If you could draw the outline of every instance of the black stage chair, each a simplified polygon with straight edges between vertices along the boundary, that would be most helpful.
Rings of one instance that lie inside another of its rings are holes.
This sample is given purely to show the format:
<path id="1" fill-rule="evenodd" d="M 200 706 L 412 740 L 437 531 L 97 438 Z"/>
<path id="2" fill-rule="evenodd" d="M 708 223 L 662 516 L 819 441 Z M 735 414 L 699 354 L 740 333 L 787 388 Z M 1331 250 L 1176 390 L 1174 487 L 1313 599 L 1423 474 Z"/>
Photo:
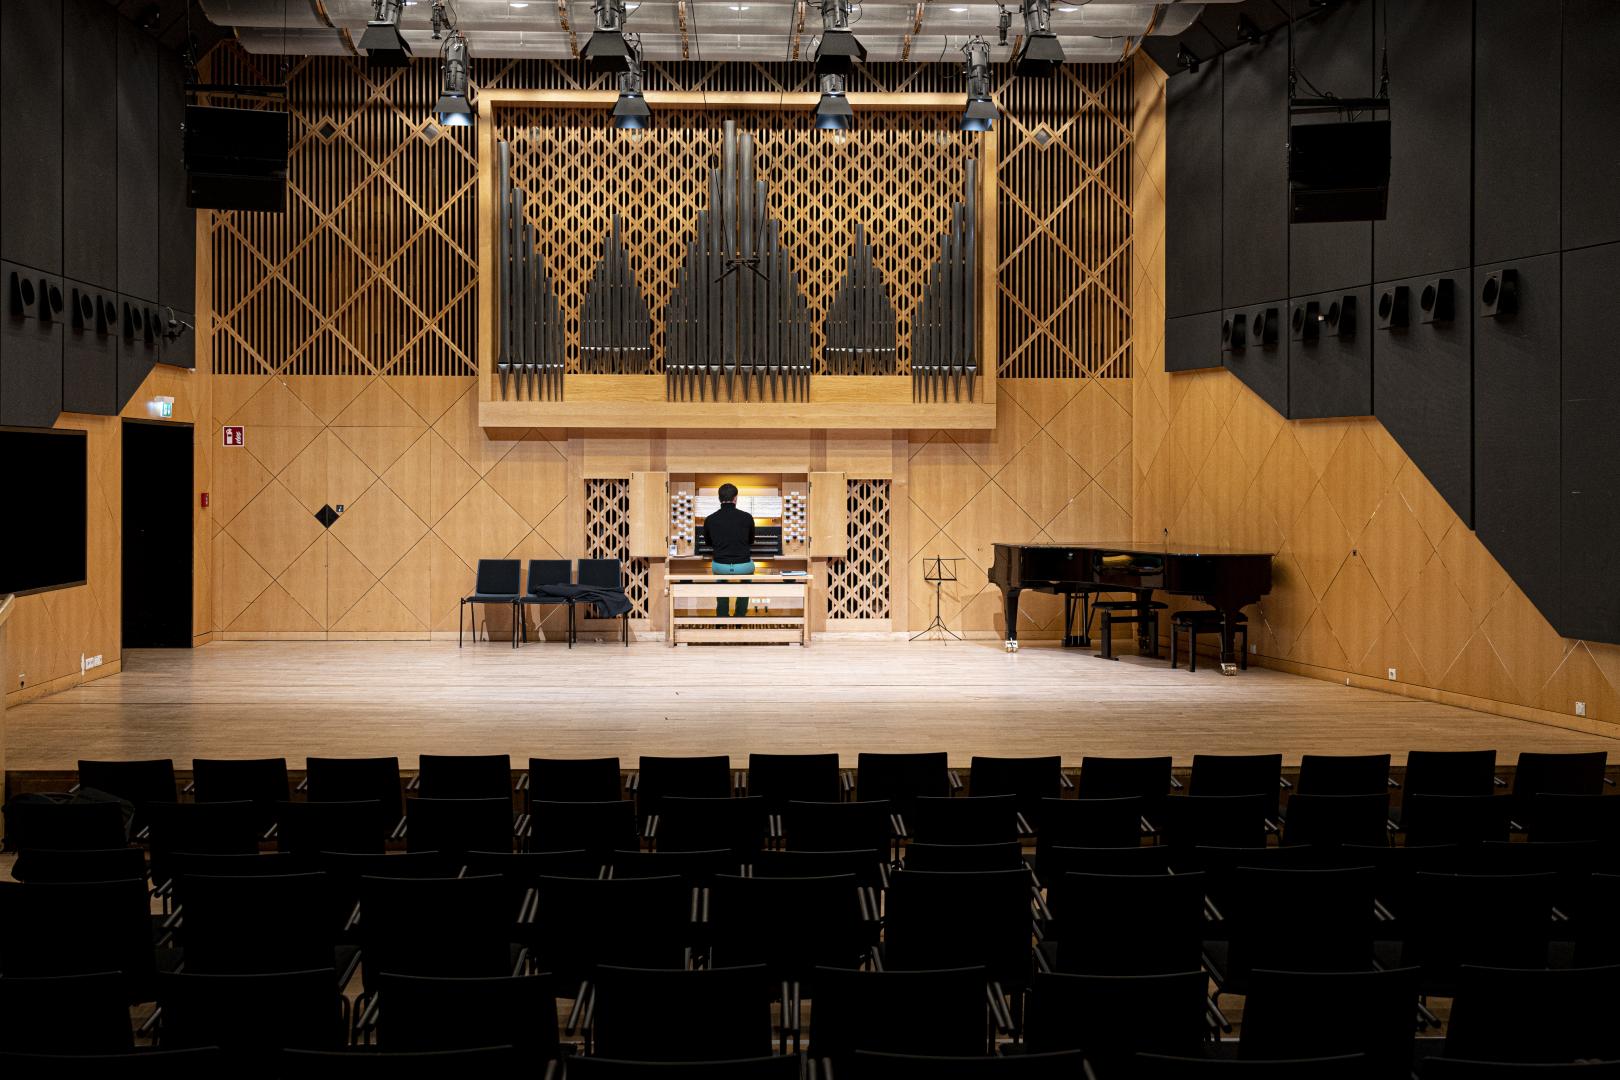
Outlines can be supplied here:
<path id="1" fill-rule="evenodd" d="M 687 947 L 692 935 L 693 891 L 679 876 L 653 878 L 598 879 L 543 877 L 536 880 L 536 905 L 528 939 L 537 969 L 552 972 L 559 992 L 570 991 L 592 977 L 599 964 L 683 969 L 687 963 Z"/>
<path id="2" fill-rule="evenodd" d="M 876 926 L 877 912 L 870 910 L 852 875 L 804 878 L 744 877 L 721 874 L 711 888 L 708 920 L 711 937 L 711 962 L 717 967 L 763 965 L 771 980 L 808 983 L 815 968 L 855 966 L 864 959 Z"/>
<path id="3" fill-rule="evenodd" d="M 1231 755 L 1196 754 L 1193 758 L 1187 793 L 1194 796 L 1221 796 L 1258 795 L 1267 798 L 1266 816 L 1273 820 L 1278 819 L 1281 784 L 1281 754 Z"/>
<path id="4" fill-rule="evenodd" d="M 572 561 L 566 559 L 544 560 L 528 560 L 527 589 L 521 594 L 515 613 L 518 619 L 522 640 L 527 643 L 526 607 L 562 606 L 566 607 L 566 619 L 565 634 L 569 649 L 574 644 L 576 633 L 576 603 L 574 599 L 537 595 L 540 587 L 546 585 L 572 585 L 573 571 Z"/>
<path id="5" fill-rule="evenodd" d="M 1593 874 L 1584 884 L 1575 913 L 1574 960 L 1575 966 L 1586 967 L 1620 964 L 1620 925 L 1612 916 L 1620 907 L 1620 874 Z"/>
<path id="6" fill-rule="evenodd" d="M 734 792 L 729 756 L 712 756 L 676 757 L 644 756 L 640 758 L 636 786 L 638 812 L 644 820 L 660 813 L 662 800 L 667 797 L 704 798 L 729 798 Z"/>
<path id="7" fill-rule="evenodd" d="M 249 801 L 254 807 L 257 826 L 261 833 L 267 832 L 275 822 L 275 807 L 290 800 L 290 785 L 285 758 L 235 759 L 199 759 L 193 761 L 193 785 L 195 802 L 202 803 Z"/>
<path id="8" fill-rule="evenodd" d="M 1084 1057 L 1079 1051 L 1061 1051 L 1000 1056 L 949 1057 L 856 1051 L 839 1077 L 849 1076 L 859 1080 L 895 1080 L 912 1077 L 927 1077 L 931 1080 L 1070 1080 L 1083 1076 Z"/>
<path id="9" fill-rule="evenodd" d="M 458 612 L 458 648 L 462 646 L 463 628 L 468 606 L 474 606 L 473 632 L 476 644 L 477 638 L 476 605 L 506 605 L 512 614 L 512 646 L 516 649 L 518 642 L 518 606 L 521 600 L 521 560 L 511 559 L 478 559 L 474 592 L 460 598 Z"/>
<path id="10" fill-rule="evenodd" d="M 1406 795 L 1482 796 L 1492 794 L 1495 786 L 1496 750 L 1438 751 L 1415 750 L 1408 753 L 1401 788 Z"/>
<path id="11" fill-rule="evenodd" d="M 1372 1075 L 1389 1080 L 1410 1080 L 1415 1049 L 1419 972 L 1412 967 L 1387 970 L 1336 972 L 1253 971 L 1244 1007 L 1238 1049 L 1240 1058 L 1271 1060 L 1364 1053 Z"/>
<path id="12" fill-rule="evenodd" d="M 1126 848 L 1140 846 L 1144 836 L 1144 814 L 1148 808 L 1148 800 L 1138 797 L 1058 799 L 1043 799 L 1042 826 L 1036 840 L 1037 868 L 1046 851 L 1053 847 L 1115 847 Z"/>
<path id="13" fill-rule="evenodd" d="M 482 799 L 505 798 L 510 804 L 513 785 L 509 755 L 424 755 L 419 756 L 419 769 L 415 785 L 416 794 L 423 798 L 442 799 Z"/>
<path id="14" fill-rule="evenodd" d="M 860 753 L 857 760 L 856 795 L 862 801 L 888 801 L 896 814 L 903 815 L 908 811 L 913 800 L 919 797 L 944 797 L 952 794 L 947 755 L 944 751 L 920 753 Z"/>
<path id="15" fill-rule="evenodd" d="M 1620 798 L 1592 795 L 1549 794 L 1534 795 L 1529 812 L 1528 839 L 1533 842 L 1558 842 L 1579 841 L 1596 842 L 1610 849 L 1620 848 Z"/>
<path id="16" fill-rule="evenodd" d="M 217 1080 L 226 1065 L 223 1053 L 215 1047 L 181 1050 L 134 1050 L 122 1053 L 62 1055 L 0 1052 L 0 1074 L 11 1076 L 96 1077 L 117 1077 L 121 1080 Z"/>
<path id="17" fill-rule="evenodd" d="M 123 976 L 128 1002 L 151 1001 L 157 959 L 153 944 L 153 924 L 145 881 L 131 879 L 123 881 L 52 884 L 0 882 L 0 975 L 41 977 L 119 972 Z"/>
<path id="18" fill-rule="evenodd" d="M 624 787 L 619 757 L 575 759 L 530 757 L 528 761 L 528 782 L 525 792 L 525 805 L 534 800 L 561 802 L 608 802 L 624 800 Z"/>
<path id="19" fill-rule="evenodd" d="M 1287 846 L 1305 845 L 1326 848 L 1348 844 L 1365 845 L 1388 844 L 1390 838 L 1388 824 L 1389 796 L 1387 792 L 1372 794 L 1295 794 L 1290 797 L 1281 842 Z"/>
<path id="20" fill-rule="evenodd" d="M 317 855 L 313 865 L 327 875 L 330 892 L 330 913 L 334 924 L 347 936 L 353 936 L 361 893 L 360 882 L 365 877 L 412 878 L 454 878 L 462 871 L 461 861 L 435 852 L 392 854 L 364 854 L 328 852 Z"/>
<path id="21" fill-rule="evenodd" d="M 771 1053 L 773 1039 L 771 1003 L 775 990 L 763 965 L 690 971 L 601 966 L 596 973 L 591 1021 L 592 1051 L 608 1058 L 643 1061 L 717 1060 L 758 1057 Z"/>
<path id="22" fill-rule="evenodd" d="M 624 591 L 624 583 L 620 560 L 608 558 L 600 559 L 580 559 L 578 565 L 578 585 L 604 589 Z M 620 618 L 622 642 L 627 649 L 630 643 L 629 630 L 630 612 L 626 611 Z M 597 617 L 605 617 L 601 612 L 597 612 Z"/>
<path id="23" fill-rule="evenodd" d="M 1620 1061 L 1546 1064 L 1472 1061 L 1439 1057 L 1425 1059 L 1421 1073 L 1423 1080 L 1620 1080 Z"/>
<path id="24" fill-rule="evenodd" d="M 1217 924 L 1221 922 L 1220 913 L 1227 907 L 1234 892 L 1233 881 L 1238 870 L 1251 868 L 1268 869 L 1319 869 L 1329 865 L 1344 865 L 1325 859 L 1323 854 L 1307 844 L 1292 847 L 1232 848 L 1208 846 L 1195 848 L 1191 856 L 1184 856 L 1175 864 L 1178 870 L 1184 867 L 1196 868 L 1206 875 L 1205 893 L 1211 902 L 1211 914 Z"/>
<path id="25" fill-rule="evenodd" d="M 390 1053 L 366 1049 L 323 1051 L 287 1049 L 280 1054 L 285 1075 L 311 1080 L 397 1080 L 402 1077 L 509 1076 L 516 1072 L 521 1060 L 509 1044 L 465 1050 Z"/>
<path id="26" fill-rule="evenodd" d="M 133 1050 L 132 1025 L 124 978 L 117 971 L 49 977 L 27 977 L 8 974 L 0 978 L 0 1046 L 13 1053 L 56 1054 L 111 1054 Z M 14 1076 L 32 1075 L 24 1073 L 9 1073 Z"/>
<path id="27" fill-rule="evenodd" d="M 1408 843 L 1399 847 L 1346 845 L 1336 853 L 1345 864 L 1364 865 L 1374 867 L 1376 898 L 1391 921 L 1377 928 L 1380 940 L 1399 940 L 1404 934 L 1406 920 L 1412 915 L 1415 880 L 1417 873 L 1453 874 L 1459 871 L 1460 849 L 1454 845 L 1421 846 Z"/>
<path id="28" fill-rule="evenodd" d="M 1581 1060 L 1620 1061 L 1620 1029 L 1613 1021 L 1620 1007 L 1620 966 L 1571 969 L 1510 969 L 1464 965 L 1459 971 L 1444 1046 L 1443 1056 L 1468 1060 L 1557 1063 Z"/>
<path id="29" fill-rule="evenodd" d="M 1455 991 L 1459 967 L 1466 964 L 1505 967 L 1540 968 L 1547 964 L 1552 925 L 1552 896 L 1558 879 L 1555 874 L 1489 875 L 1434 874 L 1421 872 L 1414 875 L 1410 909 L 1397 963 L 1422 968 L 1421 987 L 1423 993 L 1449 996 Z"/>
<path id="30" fill-rule="evenodd" d="M 1312 1080 L 1371 1080 L 1370 1066 L 1364 1055 L 1274 1061 L 1216 1058 L 1176 1057 L 1143 1054 L 1136 1057 L 1132 1074 L 1133 1080 L 1261 1080 L 1291 1080 L 1308 1077 Z"/>
<path id="31" fill-rule="evenodd" d="M 378 803 L 377 835 L 385 839 L 396 833 L 403 819 L 403 795 L 398 757 L 350 758 L 311 757 L 306 759 L 305 777 L 306 799 L 311 802 L 352 802 L 374 800 Z"/>
<path id="32" fill-rule="evenodd" d="M 748 760 L 747 795 L 763 798 L 770 814 L 781 814 L 790 801 L 835 802 L 841 798 L 841 779 L 838 754 L 750 754 Z"/>
<path id="33" fill-rule="evenodd" d="M 435 851 L 458 857 L 469 850 L 492 851 L 511 850 L 513 842 L 512 804 L 509 798 L 424 798 L 406 799 L 406 839 L 408 852 Z"/>
<path id="34" fill-rule="evenodd" d="M 387 1052 L 461 1051 L 511 1043 L 525 1073 L 539 1076 L 547 1063 L 560 1057 L 556 1002 L 548 975 L 529 975 L 459 978 L 383 974 L 377 978 L 376 1027 L 378 1049 Z"/>
<path id="35" fill-rule="evenodd" d="M 891 857 L 893 842 L 892 804 L 883 800 L 850 802 L 814 802 L 790 801 L 782 814 L 782 830 L 787 849 L 798 851 L 869 851 L 877 861 L 887 863 Z"/>
<path id="36" fill-rule="evenodd" d="M 80 760 L 76 763 L 80 788 L 92 789 L 116 796 L 130 803 L 135 808 L 131 829 L 137 836 L 147 827 L 146 810 L 152 803 L 173 803 L 177 801 L 177 788 L 172 760 L 167 758 L 121 761 Z"/>
<path id="37" fill-rule="evenodd" d="M 883 888 L 886 876 L 886 860 L 878 858 L 869 848 L 844 851 L 805 851 L 790 849 L 778 851 L 766 850 L 754 855 L 752 870 L 754 877 L 822 877 L 848 874 L 854 876 L 860 886 L 871 889 Z"/>
<path id="38" fill-rule="evenodd" d="M 183 944 L 185 971 L 204 974 L 251 974 L 333 967 L 337 973 L 337 989 L 347 984 L 359 960 L 356 948 L 338 945 L 338 930 L 328 914 L 330 892 L 325 873 L 247 877 L 184 876 L 184 917 L 180 933 Z"/>
<path id="39" fill-rule="evenodd" d="M 1061 798 L 1063 786 L 1060 757 L 1056 755 L 1018 758 L 981 756 L 976 755 L 970 760 L 969 795 L 974 797 L 1009 795 L 1015 797 L 1018 809 L 1030 830 L 1038 832 L 1043 800 Z"/>
<path id="40" fill-rule="evenodd" d="M 1145 1052 L 1178 1055 L 1197 1055 L 1209 1032 L 1205 976 L 1197 968 L 1184 971 L 1154 975 L 1036 974 L 1029 1002 L 1025 1043 L 1031 1051 L 1082 1051 L 1096 1080 L 1132 1077 L 1134 1055 Z"/>
<path id="41" fill-rule="evenodd" d="M 637 848 L 640 841 L 635 804 L 629 800 L 596 802 L 576 801 L 544 801 L 536 799 L 530 802 L 527 845 L 530 850 L 539 851 L 582 849 L 604 862 L 614 851 Z"/>
<path id="42" fill-rule="evenodd" d="M 1325 755 L 1307 754 L 1302 756 L 1295 789 L 1298 794 L 1346 796 L 1388 794 L 1390 754 L 1356 755 Z"/>
<path id="43" fill-rule="evenodd" d="M 936 873 L 906 870 L 892 874 L 886 904 L 883 959 L 884 967 L 915 970 L 983 965 L 1009 994 L 1025 987 L 1031 973 L 1031 878 L 1026 870 L 973 873 Z"/>
<path id="44" fill-rule="evenodd" d="M 151 874 L 154 883 L 162 885 L 172 878 L 171 857 L 177 853 L 204 854 L 257 854 L 260 835 L 258 810 L 248 801 L 213 803 L 152 803 L 147 808 L 150 836 Z"/>
<path id="45" fill-rule="evenodd" d="M 1105 848 L 1071 847 L 1055 846 L 1046 851 L 1039 870 L 1039 880 L 1045 890 L 1046 904 L 1052 921 L 1068 902 L 1064 893 L 1069 874 L 1134 875 L 1164 875 L 1170 873 L 1174 852 L 1167 845 Z"/>
<path id="46" fill-rule="evenodd" d="M 514 913 L 513 940 L 523 940 L 528 934 L 531 895 L 540 877 L 599 877 L 602 871 L 601 861 L 582 850 L 566 851 L 513 853 L 508 851 L 490 852 L 468 851 L 459 861 L 465 862 L 465 874 L 469 876 L 499 875 L 506 884 L 508 895 L 507 908 Z"/>
<path id="47" fill-rule="evenodd" d="M 623 1061 L 599 1057 L 572 1057 L 567 1059 L 564 1074 L 565 1080 L 800 1080 L 803 1062 L 796 1054 L 720 1061 L 692 1062 L 655 1062 Z"/>
<path id="48" fill-rule="evenodd" d="M 1172 774 L 1172 759 L 1169 755 L 1149 757 L 1102 757 L 1088 755 L 1082 758 L 1077 790 L 1078 798 L 1085 799 L 1135 797 L 1144 799 L 1143 815 L 1151 819 L 1160 808 L 1171 788 Z"/>
<path id="49" fill-rule="evenodd" d="M 708 887 L 719 874 L 738 874 L 744 864 L 731 848 L 668 851 L 625 850 L 612 853 L 609 863 L 610 876 L 616 879 L 677 876 L 690 888 Z"/>
<path id="50" fill-rule="evenodd" d="M 1022 848 L 1016 840 L 1000 843 L 942 843 L 936 844 L 912 842 L 905 847 L 904 868 L 925 871 L 966 872 L 1011 870 L 1024 868 Z"/>
<path id="51" fill-rule="evenodd" d="M 335 986 L 336 974 L 329 968 L 268 974 L 228 975 L 166 973 L 159 976 L 158 1000 L 162 1015 L 159 1044 L 165 1048 L 221 1047 L 232 1071 L 257 1076 L 277 1076 L 277 1051 L 286 1048 L 338 1050 L 345 1041 L 345 1026 L 341 996 Z"/>
<path id="52" fill-rule="evenodd" d="M 1015 842 L 1019 834 L 1017 797 L 1010 794 L 961 798 L 918 797 L 904 817 L 912 840 L 930 844 L 989 844 Z"/>
<path id="53" fill-rule="evenodd" d="M 378 827 L 383 815 L 380 802 L 373 800 L 346 802 L 283 802 L 276 807 L 278 851 L 310 856 L 322 851 L 361 853 L 383 853 L 387 833 Z"/>
<path id="54" fill-rule="evenodd" d="M 943 970 L 893 970 L 871 971 L 824 968 L 813 973 L 816 995 L 811 1017 L 810 1044 L 816 1057 L 831 1061 L 838 1076 L 856 1051 L 964 1056 L 988 1053 L 991 1048 L 986 970 L 981 966 Z"/>
<path id="55" fill-rule="evenodd" d="M 202 854 L 180 853 L 170 856 L 172 874 L 166 894 L 171 909 L 186 902 L 186 891 L 189 881 L 196 877 L 254 878 L 303 874 L 316 869 L 312 857 L 277 852 L 261 854 Z"/>
<path id="56" fill-rule="evenodd" d="M 115 801 L 31 802 L 13 798 L 5 807 L 5 840 L 8 851 L 21 852 L 33 849 L 62 850 L 105 850 L 127 845 L 129 841 L 121 805 Z"/>
<path id="57" fill-rule="evenodd" d="M 761 797 L 727 798 L 693 798 L 672 796 L 662 799 L 653 838 L 658 850 L 667 852 L 730 849 L 739 863 L 746 863 L 762 848 L 769 830 L 767 809 Z"/>
<path id="58" fill-rule="evenodd" d="M 1326 972 L 1366 971 L 1374 967 L 1374 871 L 1369 867 L 1321 870 L 1287 870 L 1240 868 L 1232 873 L 1226 908 L 1221 911 L 1229 937 L 1204 942 L 1205 967 L 1221 993 L 1247 994 L 1254 969 Z"/>
<path id="59" fill-rule="evenodd" d="M 1490 841 L 1507 842 L 1510 832 L 1511 800 L 1489 794 L 1475 795 L 1424 794 L 1407 791 L 1403 796 L 1400 823 L 1408 845 L 1423 846 L 1448 845 L 1475 845 Z"/>
<path id="60" fill-rule="evenodd" d="M 362 951 L 364 984 L 368 993 L 375 990 L 380 973 L 444 977 L 495 977 L 513 974 L 520 965 L 509 937 L 515 917 L 504 880 L 496 875 L 459 878 L 360 878 L 359 940 Z"/>
<path id="61" fill-rule="evenodd" d="M 1553 794 L 1576 795 L 1599 795 L 1603 792 L 1607 755 L 1604 751 L 1581 753 L 1521 753 L 1517 760 L 1511 789 L 1516 820 L 1525 825 L 1533 826 L 1535 796 Z"/>
<path id="62" fill-rule="evenodd" d="M 1161 975 L 1196 970 L 1202 961 L 1204 876 L 1198 873 L 1125 875 L 1065 874 L 1061 891 L 1047 900 L 1055 923 L 1042 951 L 1058 972 L 1103 975 Z"/>
<path id="63" fill-rule="evenodd" d="M 1159 827 L 1163 843 L 1179 850 L 1188 850 L 1200 846 L 1239 847 L 1265 847 L 1268 833 L 1268 808 L 1276 802 L 1275 796 L 1251 795 L 1188 795 L 1165 800 L 1160 811 Z"/>
<path id="64" fill-rule="evenodd" d="M 1498 875 L 1553 874 L 1554 878 L 1551 895 L 1553 905 L 1566 915 L 1574 913 L 1586 883 L 1599 864 L 1602 848 L 1594 843 L 1572 842 L 1498 842 L 1494 841 L 1463 849 L 1459 856 L 1457 871 L 1464 874 Z"/>
<path id="65" fill-rule="evenodd" d="M 12 876 L 19 881 L 33 883 L 93 882 L 129 879 L 146 879 L 145 853 L 139 847 L 118 847 L 101 850 L 71 850 L 31 849 L 19 853 L 12 867 Z"/>

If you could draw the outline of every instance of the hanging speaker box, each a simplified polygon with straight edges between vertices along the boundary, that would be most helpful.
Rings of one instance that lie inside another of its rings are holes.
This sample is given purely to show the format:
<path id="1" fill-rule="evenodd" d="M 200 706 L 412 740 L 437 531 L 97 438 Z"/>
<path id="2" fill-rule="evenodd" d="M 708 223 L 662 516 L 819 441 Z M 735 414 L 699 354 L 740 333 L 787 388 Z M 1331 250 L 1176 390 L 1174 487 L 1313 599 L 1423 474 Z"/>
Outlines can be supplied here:
<path id="1" fill-rule="evenodd" d="M 1291 124 L 1289 129 L 1288 166 L 1291 222 L 1299 223 L 1382 220 L 1386 217 L 1390 163 L 1390 122 L 1386 119 Z"/>

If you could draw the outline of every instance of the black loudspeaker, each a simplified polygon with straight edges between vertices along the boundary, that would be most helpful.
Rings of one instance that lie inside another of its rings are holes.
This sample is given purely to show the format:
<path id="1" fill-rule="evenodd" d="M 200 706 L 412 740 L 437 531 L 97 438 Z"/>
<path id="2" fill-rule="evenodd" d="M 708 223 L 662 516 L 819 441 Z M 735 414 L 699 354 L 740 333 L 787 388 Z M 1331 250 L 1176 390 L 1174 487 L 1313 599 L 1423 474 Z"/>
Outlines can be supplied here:
<path id="1" fill-rule="evenodd" d="M 1316 342 L 1319 338 L 1325 317 L 1321 311 L 1319 302 L 1312 300 L 1294 306 L 1291 318 L 1291 339 L 1308 344 Z"/>
<path id="2" fill-rule="evenodd" d="M 82 331 L 94 328 L 97 322 L 97 313 L 99 305 L 95 296 L 86 290 L 74 286 L 71 295 L 70 312 L 70 323 L 73 329 Z"/>
<path id="3" fill-rule="evenodd" d="M 281 212 L 285 207 L 288 154 L 289 115 L 284 111 L 241 109 L 187 105 L 184 113 L 184 157 L 187 174 L 187 206 L 195 208 L 234 209 Z"/>
<path id="4" fill-rule="evenodd" d="M 1484 317 L 1499 317 L 1511 315 L 1517 311 L 1519 282 L 1516 268 L 1507 268 L 1488 273 L 1481 288 L 1480 301 L 1480 314 Z"/>
<path id="5" fill-rule="evenodd" d="M 12 270 L 9 274 L 8 291 L 9 299 L 8 312 L 13 318 L 34 319 L 47 323 L 58 320 L 64 312 L 65 300 L 61 285 L 47 278 L 37 278 L 18 270 Z"/>
<path id="6" fill-rule="evenodd" d="M 103 295 L 98 297 L 96 303 L 96 328 L 98 333 L 104 335 L 110 335 L 115 332 L 118 321 L 118 304 L 115 298 Z"/>
<path id="7" fill-rule="evenodd" d="M 1383 220 L 1386 215 L 1390 169 L 1391 128 L 1389 120 L 1375 120 L 1291 124 L 1289 130 L 1288 161 L 1290 197 L 1290 221 L 1297 223 Z"/>
<path id="8" fill-rule="evenodd" d="M 1253 344 L 1264 347 L 1277 344 L 1279 336 L 1279 310 L 1273 307 L 1259 310 L 1253 314 L 1250 324 L 1250 334 Z"/>
<path id="9" fill-rule="evenodd" d="M 1246 345 L 1246 317 L 1241 314 L 1236 314 L 1223 321 L 1222 330 L 1222 352 L 1242 351 Z"/>
<path id="10" fill-rule="evenodd" d="M 1323 318 L 1325 331 L 1329 337 L 1350 338 L 1355 337 L 1358 308 L 1358 297 L 1353 294 L 1346 294 L 1338 302 L 1331 302 Z"/>
<path id="11" fill-rule="evenodd" d="M 1377 328 L 1383 330 L 1402 328 L 1409 326 L 1409 310 L 1410 292 L 1408 286 L 1400 285 L 1383 290 L 1380 295 L 1377 311 Z"/>
<path id="12" fill-rule="evenodd" d="M 1436 278 L 1425 283 L 1420 295 L 1421 323 L 1447 323 L 1454 319 L 1455 312 L 1454 281 L 1448 278 Z"/>
<path id="13" fill-rule="evenodd" d="M 124 338 L 132 341 L 141 335 L 145 322 L 144 313 L 140 307 L 128 301 L 123 301 L 122 306 L 122 316 L 120 322 L 121 333 Z"/>

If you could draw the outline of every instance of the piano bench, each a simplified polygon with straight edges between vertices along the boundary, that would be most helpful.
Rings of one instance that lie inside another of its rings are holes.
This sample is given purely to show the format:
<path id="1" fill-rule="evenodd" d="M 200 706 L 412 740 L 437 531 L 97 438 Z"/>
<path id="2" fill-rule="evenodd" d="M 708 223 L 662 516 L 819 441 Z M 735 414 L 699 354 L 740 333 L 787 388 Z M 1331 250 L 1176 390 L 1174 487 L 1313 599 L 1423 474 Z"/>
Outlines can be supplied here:
<path id="1" fill-rule="evenodd" d="M 1220 637 L 1222 618 L 1220 611 L 1204 609 L 1179 611 L 1171 617 L 1170 662 L 1172 668 L 1178 667 L 1178 645 L 1180 636 L 1184 631 L 1188 636 L 1188 673 L 1196 673 L 1197 640 L 1198 634 L 1213 634 Z M 1232 620 L 1233 636 L 1238 645 L 1240 669 L 1247 670 L 1248 641 L 1247 616 L 1239 612 Z"/>
<path id="2" fill-rule="evenodd" d="M 1138 624 L 1139 647 L 1144 654 L 1156 658 L 1158 654 L 1158 612 L 1167 609 L 1167 603 L 1151 600 L 1110 600 L 1095 602 L 1092 606 L 1100 615 L 1101 652 L 1096 655 L 1104 659 L 1118 659 L 1113 655 L 1112 640 L 1112 628 L 1115 623 Z"/>

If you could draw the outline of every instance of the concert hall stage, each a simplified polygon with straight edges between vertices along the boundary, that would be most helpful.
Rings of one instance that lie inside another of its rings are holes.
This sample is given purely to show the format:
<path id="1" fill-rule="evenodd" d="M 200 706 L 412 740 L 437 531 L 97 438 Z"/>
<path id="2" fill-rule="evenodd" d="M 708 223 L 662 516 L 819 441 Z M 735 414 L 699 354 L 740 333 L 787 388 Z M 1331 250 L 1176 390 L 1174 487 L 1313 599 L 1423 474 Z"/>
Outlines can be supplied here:
<path id="1" fill-rule="evenodd" d="M 1033 642 L 1013 656 L 992 641 L 915 643 L 820 640 L 809 648 L 672 648 L 661 643 L 533 645 L 514 651 L 498 640 L 459 649 L 447 642 L 214 643 L 196 650 L 125 652 L 122 672 L 7 711 L 9 770 L 71 770 L 78 758 L 173 757 L 183 769 L 194 756 L 285 755 L 296 769 L 307 755 L 398 755 L 409 770 L 419 753 L 507 752 L 518 763 L 530 755 L 619 755 L 629 769 L 639 754 L 727 753 L 740 768 L 749 752 L 839 752 L 851 766 L 858 751 L 946 750 L 963 767 L 973 754 L 1028 755 L 1057 753 L 1076 766 L 1083 755 L 1173 754 L 1182 766 L 1197 752 L 1282 751 L 1288 764 L 1306 752 L 1391 752 L 1399 765 L 1408 749 L 1494 747 L 1505 765 L 1521 751 L 1615 750 L 1613 739 L 1257 668 L 1226 678 L 1213 669 L 1171 670 L 1166 663 L 1127 655 L 1113 664 L 1086 651 Z"/>

